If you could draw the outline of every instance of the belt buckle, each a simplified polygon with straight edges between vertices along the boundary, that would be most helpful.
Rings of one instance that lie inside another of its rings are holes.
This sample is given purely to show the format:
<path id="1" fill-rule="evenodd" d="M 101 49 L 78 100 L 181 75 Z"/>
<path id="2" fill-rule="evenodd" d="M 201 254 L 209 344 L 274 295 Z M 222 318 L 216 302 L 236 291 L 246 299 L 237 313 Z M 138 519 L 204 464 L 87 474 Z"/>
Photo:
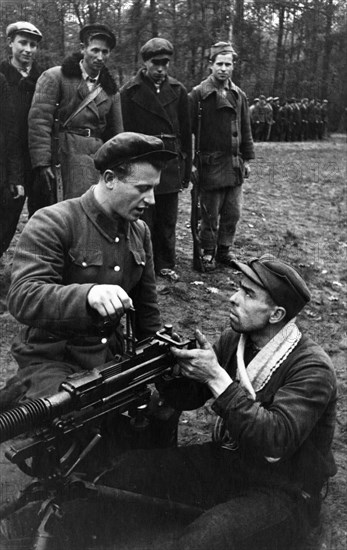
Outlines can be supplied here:
<path id="1" fill-rule="evenodd" d="M 91 137 L 91 129 L 89 128 L 84 129 L 86 130 L 86 133 L 85 137 Z"/>

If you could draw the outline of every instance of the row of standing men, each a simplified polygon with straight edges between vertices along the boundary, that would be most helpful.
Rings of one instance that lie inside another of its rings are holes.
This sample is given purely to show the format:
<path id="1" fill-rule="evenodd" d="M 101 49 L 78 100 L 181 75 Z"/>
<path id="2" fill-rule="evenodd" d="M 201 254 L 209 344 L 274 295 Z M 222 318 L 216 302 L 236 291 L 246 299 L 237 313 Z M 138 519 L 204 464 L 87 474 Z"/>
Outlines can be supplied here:
<path id="1" fill-rule="evenodd" d="M 12 148 L 17 157 L 16 162 L 8 162 L 8 172 L 1 199 L 4 213 L 1 230 L 1 254 L 6 250 L 14 234 L 24 201 L 27 195 L 29 216 L 42 207 L 58 200 L 79 196 L 98 180 L 92 157 L 106 140 L 124 130 L 159 136 L 164 142 L 166 148 L 177 153 L 177 159 L 168 163 L 162 174 L 156 193 L 156 206 L 150 208 L 145 220 L 151 229 L 156 273 L 173 281 L 179 279 L 175 269 L 175 239 L 179 192 L 189 185 L 192 165 L 192 131 L 199 142 L 201 151 L 200 180 L 205 206 L 202 210 L 202 247 L 205 252 L 203 260 L 208 270 L 214 269 L 216 260 L 229 264 L 232 258 L 231 250 L 241 209 L 241 185 L 249 170 L 248 162 L 254 155 L 247 100 L 244 93 L 231 80 L 235 52 L 230 44 L 221 42 L 212 47 L 210 61 L 211 75 L 188 94 L 183 84 L 168 74 L 169 64 L 174 50 L 172 44 L 164 38 L 152 38 L 140 49 L 144 65 L 120 90 L 106 65 L 116 41 L 112 30 L 102 24 L 86 25 L 80 32 L 81 51 L 65 58 L 61 65 L 41 72 L 34 59 L 42 36 L 37 27 L 27 22 L 18 22 L 6 28 L 11 56 L 0 64 L 5 96 L 7 88 L 9 108 L 5 108 L 7 120 L 14 105 L 13 121 L 6 122 L 9 130 L 4 132 L 4 145 L 10 153 L 12 136 L 21 146 Z M 53 167 L 61 163 L 59 174 Z"/>
<path id="2" fill-rule="evenodd" d="M 296 141 L 321 140 L 328 135 L 328 99 L 323 100 L 303 98 L 299 100 L 294 97 L 290 99 L 286 99 L 280 103 L 280 97 L 270 97 L 266 98 L 263 94 L 254 99 L 250 109 L 252 132 L 255 141 Z"/>

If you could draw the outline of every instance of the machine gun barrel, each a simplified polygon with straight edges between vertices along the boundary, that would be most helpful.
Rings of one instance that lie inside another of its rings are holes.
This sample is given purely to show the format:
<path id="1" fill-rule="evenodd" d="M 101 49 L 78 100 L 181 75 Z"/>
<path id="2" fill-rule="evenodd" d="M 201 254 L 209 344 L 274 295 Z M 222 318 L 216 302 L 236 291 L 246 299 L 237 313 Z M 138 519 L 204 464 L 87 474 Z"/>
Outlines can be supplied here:
<path id="1" fill-rule="evenodd" d="M 108 410 L 114 410 L 124 408 L 140 397 L 141 391 L 148 383 L 152 382 L 170 372 L 175 363 L 174 357 L 170 351 L 170 347 L 174 345 L 179 347 L 192 346 L 194 341 L 190 339 L 180 343 L 172 340 L 170 331 L 165 328 L 157 332 L 156 336 L 144 341 L 136 350 L 133 355 L 123 360 L 117 359 L 90 371 L 81 372 L 71 375 L 63 382 L 55 395 L 26 402 L 10 410 L 0 414 L 0 444 L 19 435 L 52 426 L 55 419 L 65 417 L 71 413 L 79 412 L 79 425 L 83 424 L 83 418 L 87 422 L 101 415 L 107 414 Z"/>

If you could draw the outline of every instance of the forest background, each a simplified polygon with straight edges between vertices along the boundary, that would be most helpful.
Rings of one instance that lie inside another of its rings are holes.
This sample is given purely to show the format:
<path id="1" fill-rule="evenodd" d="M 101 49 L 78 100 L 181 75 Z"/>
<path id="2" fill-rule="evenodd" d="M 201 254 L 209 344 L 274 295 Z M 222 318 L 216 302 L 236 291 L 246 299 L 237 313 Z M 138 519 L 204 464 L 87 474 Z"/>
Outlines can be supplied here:
<path id="1" fill-rule="evenodd" d="M 38 26 L 44 36 L 38 56 L 39 64 L 44 68 L 60 64 L 64 57 L 79 48 L 78 32 L 84 24 L 99 22 L 107 23 L 113 30 L 117 39 L 117 45 L 112 54 L 109 65 L 121 85 L 131 77 L 141 65 L 140 47 L 149 39 L 155 36 L 165 37 L 174 44 L 175 50 L 170 73 L 181 81 L 189 90 L 208 74 L 208 55 L 210 45 L 219 40 L 231 40 L 238 54 L 238 60 L 234 72 L 233 80 L 246 91 L 250 102 L 258 95 L 279 96 L 281 101 L 290 97 L 329 99 L 329 131 L 341 131 L 346 127 L 347 89 L 347 3 L 343 0 L 252 0 L 30 0 L 24 1 L 0 0 L 0 41 L 2 52 L 6 51 L 6 26 L 17 20 L 27 20 Z"/>

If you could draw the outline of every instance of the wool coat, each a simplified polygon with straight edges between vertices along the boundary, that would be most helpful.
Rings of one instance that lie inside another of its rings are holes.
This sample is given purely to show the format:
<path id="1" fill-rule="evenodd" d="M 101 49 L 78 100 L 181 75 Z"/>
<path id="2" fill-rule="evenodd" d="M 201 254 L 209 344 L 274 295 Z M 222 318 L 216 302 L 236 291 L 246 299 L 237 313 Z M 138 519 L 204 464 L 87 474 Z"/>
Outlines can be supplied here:
<path id="1" fill-rule="evenodd" d="M 11 101 L 11 91 L 4 75 L 0 73 L 0 256 L 6 251 L 12 239 L 16 226 L 18 217 L 22 206 L 22 202 L 20 198 L 14 198 L 15 185 L 23 185 L 23 159 L 18 144 L 19 138 L 17 125 L 15 123 L 15 118 L 13 105 Z M 17 206 L 18 200 L 20 204 Z"/>
<path id="2" fill-rule="evenodd" d="M 257 393 L 255 402 L 236 379 L 237 363 L 236 353 L 240 335 L 230 329 L 226 329 L 214 346 L 219 363 L 229 374 L 233 381 L 213 403 L 212 408 L 223 421 L 224 427 L 236 444 L 236 449 L 230 452 L 231 461 L 235 459 L 243 467 L 245 487 L 273 486 L 282 488 L 292 493 L 307 493 L 307 499 L 311 498 L 312 506 L 319 498 L 319 493 L 325 481 L 337 472 L 331 449 L 336 417 L 337 389 L 336 375 L 330 359 L 320 346 L 303 334 L 298 343 L 271 376 L 263 388 Z M 196 408 L 212 397 L 211 391 L 203 384 L 184 379 L 169 383 L 165 389 L 161 388 L 162 393 L 173 406 L 182 409 Z M 271 461 L 266 457 L 275 457 Z"/>
<path id="3" fill-rule="evenodd" d="M 251 130 L 248 103 L 245 93 L 231 81 L 231 92 L 226 98 L 219 94 L 213 80 L 212 75 L 193 89 L 189 94 L 191 111 L 192 129 L 197 144 L 200 140 L 199 149 L 199 163 L 200 185 L 205 189 L 213 190 L 214 189 L 239 185 L 243 183 L 244 173 L 243 162 L 254 158 L 254 148 Z M 200 132 L 199 129 L 199 104 L 201 109 L 200 114 Z"/>
<path id="4" fill-rule="evenodd" d="M 132 131 L 157 136 L 163 139 L 166 148 L 178 153 L 178 157 L 168 162 L 161 174 L 160 184 L 156 187 L 155 194 L 162 194 L 178 192 L 182 189 L 182 184 L 187 185 L 190 179 L 191 165 L 191 127 L 187 93 L 185 88 L 178 80 L 168 76 L 160 88 L 160 94 L 157 94 L 154 84 L 144 74 L 143 68 L 132 79 L 121 88 L 121 102 L 124 127 L 125 131 Z"/>
<path id="5" fill-rule="evenodd" d="M 63 129 L 62 125 L 77 108 L 89 93 L 88 85 L 82 77 L 79 61 L 83 58 L 79 53 L 65 59 L 62 66 L 53 67 L 44 72 L 38 81 L 29 115 L 29 144 L 32 163 L 34 168 L 52 166 L 52 134 L 54 118 L 58 117 L 60 125 L 59 140 L 61 167 L 65 199 L 79 196 L 98 180 L 98 173 L 94 166 L 93 157 L 104 141 L 123 131 L 123 127 L 119 96 L 116 83 L 108 70 L 104 67 L 101 71 L 99 79 L 102 89 L 96 98 L 92 101 Z M 91 135 L 79 135 L 81 131 Z"/>
<path id="6" fill-rule="evenodd" d="M 11 284 L 8 296 L 8 307 L 12 315 L 26 327 L 13 343 L 12 352 L 19 365 L 18 375 L 27 387 L 27 397 L 32 398 L 55 393 L 60 383 L 69 373 L 96 368 L 123 351 L 123 328 L 120 320 L 109 325 L 104 324 L 101 317 L 87 303 L 87 294 L 95 284 L 109 284 L 121 286 L 132 298 L 136 312 L 136 337 L 140 340 L 154 334 L 160 327 L 150 234 L 148 227 L 142 220 L 130 223 L 121 218 L 110 218 L 95 200 L 93 189 L 89 189 L 82 197 L 62 202 L 40 210 L 31 218 L 22 233 L 16 251 L 13 263 Z"/>

